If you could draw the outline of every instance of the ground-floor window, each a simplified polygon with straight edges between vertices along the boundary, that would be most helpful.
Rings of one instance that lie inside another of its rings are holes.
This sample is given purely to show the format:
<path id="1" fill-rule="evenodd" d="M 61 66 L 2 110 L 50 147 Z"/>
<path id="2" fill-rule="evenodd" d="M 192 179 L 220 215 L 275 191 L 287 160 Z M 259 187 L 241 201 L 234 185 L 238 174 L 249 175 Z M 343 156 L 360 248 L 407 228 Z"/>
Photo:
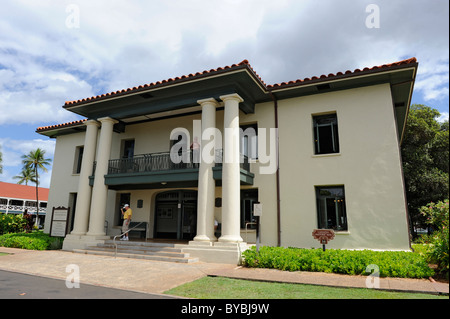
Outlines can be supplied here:
<path id="1" fill-rule="evenodd" d="M 318 228 L 323 229 L 332 229 L 338 231 L 344 231 L 348 230 L 347 223 L 344 186 L 317 186 L 316 189 L 317 211 L 318 221 Z"/>

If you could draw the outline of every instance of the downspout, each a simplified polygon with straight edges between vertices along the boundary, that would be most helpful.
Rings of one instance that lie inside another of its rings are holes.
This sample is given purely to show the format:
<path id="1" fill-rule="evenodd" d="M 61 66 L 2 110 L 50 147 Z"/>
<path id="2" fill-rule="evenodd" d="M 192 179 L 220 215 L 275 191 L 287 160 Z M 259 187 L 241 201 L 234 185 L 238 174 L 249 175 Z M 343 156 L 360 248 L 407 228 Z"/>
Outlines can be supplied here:
<path id="1" fill-rule="evenodd" d="M 276 152 L 277 160 L 276 181 L 276 185 L 277 207 L 277 246 L 280 247 L 281 245 L 281 222 L 280 195 L 280 187 L 279 164 L 279 147 L 278 124 L 278 104 L 277 99 L 272 92 L 269 92 L 272 99 L 274 103 L 274 109 L 275 127 L 277 136 L 276 137 Z"/>

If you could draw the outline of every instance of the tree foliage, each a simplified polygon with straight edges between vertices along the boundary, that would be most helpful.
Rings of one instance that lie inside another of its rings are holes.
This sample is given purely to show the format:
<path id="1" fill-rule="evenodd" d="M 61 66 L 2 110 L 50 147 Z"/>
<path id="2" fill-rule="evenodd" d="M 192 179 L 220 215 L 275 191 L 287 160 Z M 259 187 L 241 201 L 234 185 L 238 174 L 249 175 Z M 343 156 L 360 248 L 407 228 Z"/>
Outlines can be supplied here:
<path id="1" fill-rule="evenodd" d="M 415 104 L 411 106 L 404 138 L 401 149 L 403 162 L 407 202 L 412 225 L 422 228 L 426 228 L 426 221 L 423 215 L 420 214 L 420 208 L 431 202 L 437 202 L 449 197 L 449 127 L 448 120 L 442 124 L 436 120 L 441 115 L 438 111 L 428 106 Z"/>
<path id="2" fill-rule="evenodd" d="M 25 185 L 28 185 L 28 182 L 32 182 L 35 183 L 37 182 L 36 177 L 34 170 L 30 167 L 24 167 L 19 175 L 14 176 L 13 179 L 18 179 L 18 184 L 22 184 L 25 183 Z"/>
<path id="3" fill-rule="evenodd" d="M 50 165 L 52 159 L 48 158 L 45 158 L 45 150 L 38 148 L 36 150 L 32 150 L 27 154 L 22 156 L 23 170 L 28 170 L 34 171 L 34 175 L 36 187 L 36 203 L 37 201 L 36 225 L 39 225 L 39 199 L 38 190 L 39 180 L 38 169 L 42 169 L 45 173 L 47 170 L 46 166 Z"/>

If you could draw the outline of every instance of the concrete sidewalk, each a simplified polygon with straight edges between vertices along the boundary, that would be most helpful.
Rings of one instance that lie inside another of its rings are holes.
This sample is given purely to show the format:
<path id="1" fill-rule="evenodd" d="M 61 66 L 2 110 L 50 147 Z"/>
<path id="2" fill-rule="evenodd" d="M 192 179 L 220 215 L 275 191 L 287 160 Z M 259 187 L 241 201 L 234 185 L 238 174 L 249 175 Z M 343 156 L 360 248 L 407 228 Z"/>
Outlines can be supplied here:
<path id="1" fill-rule="evenodd" d="M 341 287 L 366 288 L 366 277 L 323 273 L 303 272 L 290 272 L 271 269 L 253 269 L 226 264 L 206 263 L 199 262 L 186 264 L 165 262 L 158 262 L 146 260 L 81 254 L 63 251 L 34 251 L 0 247 L 0 252 L 8 253 L 8 255 L 0 256 L 0 269 L 10 271 L 45 277 L 65 280 L 72 272 L 73 267 L 66 270 L 68 265 L 75 265 L 79 266 L 80 283 L 147 293 L 161 294 L 170 289 L 206 276 L 216 276 L 251 280 L 319 285 Z M 380 278 L 380 289 L 396 291 L 449 294 L 449 284 L 438 283 L 425 279 Z"/>

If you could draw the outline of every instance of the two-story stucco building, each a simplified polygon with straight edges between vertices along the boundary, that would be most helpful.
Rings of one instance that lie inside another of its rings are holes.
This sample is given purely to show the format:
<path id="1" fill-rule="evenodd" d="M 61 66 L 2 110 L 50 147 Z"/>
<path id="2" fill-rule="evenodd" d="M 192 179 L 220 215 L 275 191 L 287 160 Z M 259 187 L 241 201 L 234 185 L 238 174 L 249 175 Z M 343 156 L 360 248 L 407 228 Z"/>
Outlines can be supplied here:
<path id="1" fill-rule="evenodd" d="M 328 248 L 359 249 L 407 250 L 410 246 L 400 149 L 418 65 L 416 58 L 389 64 L 272 85 L 266 85 L 246 60 L 241 63 L 66 103 L 64 109 L 84 116 L 86 120 L 38 128 L 37 133 L 57 139 L 48 206 L 71 206 L 70 233 L 64 240 L 64 249 L 82 248 L 120 234 L 121 217 L 120 208 L 127 202 L 133 210 L 133 220 L 146 222 L 146 238 L 190 240 L 191 244 L 255 242 L 253 203 L 260 203 L 262 207 L 260 239 L 263 245 L 307 247 L 322 247 L 312 236 L 313 228 L 335 229 L 336 237 L 328 244 Z"/>

